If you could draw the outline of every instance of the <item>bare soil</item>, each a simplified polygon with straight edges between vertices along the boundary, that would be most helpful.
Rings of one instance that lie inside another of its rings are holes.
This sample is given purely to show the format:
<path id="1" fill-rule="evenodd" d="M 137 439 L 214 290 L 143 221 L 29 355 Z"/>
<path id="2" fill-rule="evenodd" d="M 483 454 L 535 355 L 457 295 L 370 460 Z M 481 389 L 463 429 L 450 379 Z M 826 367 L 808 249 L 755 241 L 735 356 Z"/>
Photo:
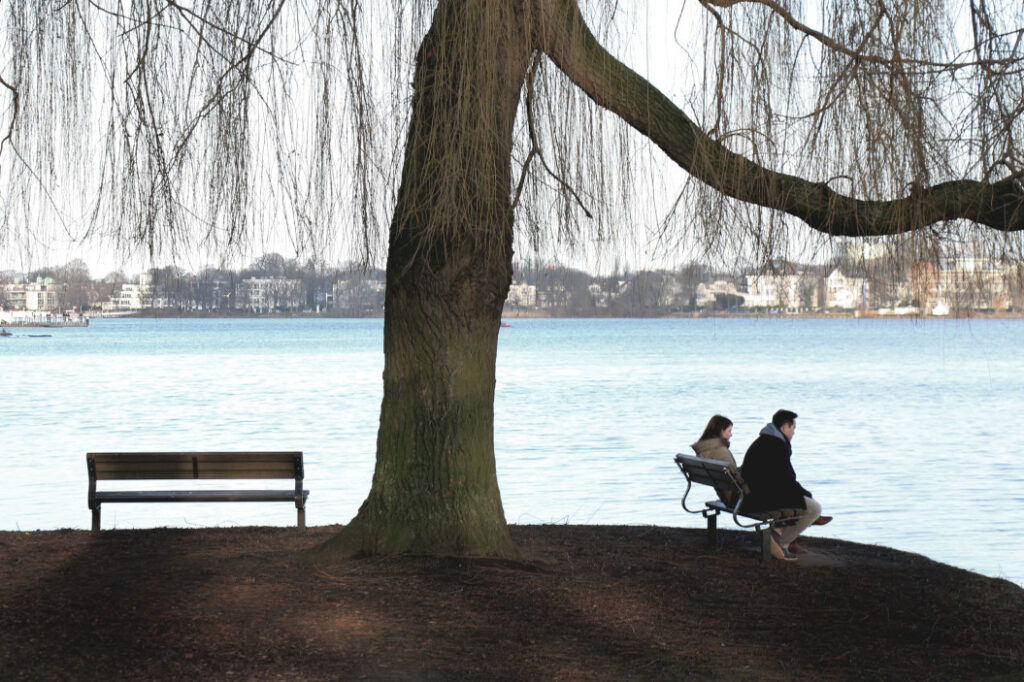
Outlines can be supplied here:
<path id="1" fill-rule="evenodd" d="M 760 563 L 754 534 L 725 531 L 721 547 L 708 548 L 702 531 L 656 527 L 518 526 L 511 529 L 526 559 L 521 563 L 454 558 L 360 559 L 319 566 L 302 560 L 304 551 L 338 532 L 338 526 L 299 530 L 286 528 L 167 529 L 104 531 L 0 532 L 0 680 L 710 680 L 1024 680 L 1024 590 L 1008 581 L 988 578 L 891 549 L 811 538 L 805 544 L 813 552 L 795 563 Z"/>

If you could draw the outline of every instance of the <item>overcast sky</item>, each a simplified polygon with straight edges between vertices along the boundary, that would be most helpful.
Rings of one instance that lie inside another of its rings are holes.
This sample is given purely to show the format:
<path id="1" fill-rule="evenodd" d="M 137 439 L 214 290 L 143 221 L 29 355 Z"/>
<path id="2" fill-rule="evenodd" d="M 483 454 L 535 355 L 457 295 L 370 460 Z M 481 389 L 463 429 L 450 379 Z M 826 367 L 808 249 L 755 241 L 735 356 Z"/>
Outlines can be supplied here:
<path id="1" fill-rule="evenodd" d="M 621 59 L 650 80 L 685 111 L 694 86 L 687 51 L 676 42 L 685 43 L 693 38 L 700 10 L 698 4 L 671 0 L 638 1 L 634 3 L 622 3 L 618 22 L 619 44 L 610 45 Z M 47 265 L 58 265 L 76 258 L 84 259 L 97 279 L 116 269 L 132 275 L 148 267 L 166 265 L 172 259 L 165 254 L 153 263 L 145 255 L 130 256 L 113 244 L 93 241 L 82 244 L 78 240 L 87 216 L 71 214 L 68 210 L 63 226 L 59 221 L 7 236 L 0 246 L 0 269 L 22 271 Z M 527 245 L 518 244 L 517 255 L 557 260 L 565 264 L 597 272 L 606 272 L 615 264 L 628 265 L 634 270 L 646 267 L 672 267 L 701 256 L 697 250 L 650 242 L 643 227 L 628 233 L 624 239 L 602 243 L 586 242 L 574 249 L 553 247 L 540 254 L 530 254 Z M 225 259 L 224 254 L 189 248 L 179 249 L 173 259 L 176 265 L 195 272 L 205 266 L 222 264 L 234 268 L 245 266 L 263 253 L 277 252 L 289 258 L 296 255 L 295 246 L 287 230 L 261 224 L 247 248 Z M 683 172 L 663 157 L 660 151 L 652 148 L 648 155 L 657 160 L 643 188 L 651 196 L 644 203 L 645 219 L 655 223 L 667 212 L 685 177 Z M 336 243 L 324 259 L 330 264 L 339 264 L 358 255 Z M 794 256 L 806 259 L 822 258 L 820 242 L 804 253 L 794 252 Z M 6 72 L 11 65 L 0 63 L 0 73 Z M 680 7 L 687 7 L 688 15 L 680 17 Z"/>

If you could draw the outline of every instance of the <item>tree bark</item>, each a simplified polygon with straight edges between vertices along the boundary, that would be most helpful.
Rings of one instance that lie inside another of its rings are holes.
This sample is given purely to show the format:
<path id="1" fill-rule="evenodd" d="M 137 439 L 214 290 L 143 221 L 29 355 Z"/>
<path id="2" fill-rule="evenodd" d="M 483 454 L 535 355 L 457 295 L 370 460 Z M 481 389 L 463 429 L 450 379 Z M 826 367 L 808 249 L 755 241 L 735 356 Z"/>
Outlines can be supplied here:
<path id="1" fill-rule="evenodd" d="M 493 440 L 495 364 L 502 307 L 511 282 L 513 212 L 510 201 L 513 124 L 531 52 L 520 3 L 441 0 L 418 53 L 412 113 L 401 185 L 390 231 L 384 331 L 384 392 L 372 489 L 355 518 L 339 534 L 318 549 L 324 556 L 415 553 L 518 557 L 518 552 L 508 533 L 496 477 Z"/>

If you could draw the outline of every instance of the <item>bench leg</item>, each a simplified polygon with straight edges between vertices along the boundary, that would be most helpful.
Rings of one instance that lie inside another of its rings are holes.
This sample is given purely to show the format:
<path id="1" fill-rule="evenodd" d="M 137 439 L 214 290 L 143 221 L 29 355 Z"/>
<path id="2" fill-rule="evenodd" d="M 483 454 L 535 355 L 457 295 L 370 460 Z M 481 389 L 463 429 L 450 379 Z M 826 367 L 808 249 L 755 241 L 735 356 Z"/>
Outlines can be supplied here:
<path id="1" fill-rule="evenodd" d="M 771 527 L 759 530 L 761 537 L 761 562 L 769 562 L 771 559 Z"/>
<path id="2" fill-rule="evenodd" d="M 101 504 L 97 503 L 92 510 L 92 531 L 97 533 L 100 529 L 100 505 Z"/>
<path id="3" fill-rule="evenodd" d="M 304 508 L 300 507 L 297 511 L 297 524 L 299 530 L 304 530 L 306 526 L 305 519 L 305 512 Z"/>
<path id="4" fill-rule="evenodd" d="M 707 517 L 707 538 L 709 546 L 717 546 L 718 542 L 717 533 L 717 514 L 712 514 Z"/>

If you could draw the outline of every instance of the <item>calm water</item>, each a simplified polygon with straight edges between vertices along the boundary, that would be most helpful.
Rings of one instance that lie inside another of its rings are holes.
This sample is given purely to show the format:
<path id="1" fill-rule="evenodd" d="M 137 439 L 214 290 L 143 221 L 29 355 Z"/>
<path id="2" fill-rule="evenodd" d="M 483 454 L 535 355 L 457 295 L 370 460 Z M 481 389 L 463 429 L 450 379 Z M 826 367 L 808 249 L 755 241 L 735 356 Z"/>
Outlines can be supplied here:
<path id="1" fill-rule="evenodd" d="M 500 335 L 495 434 L 498 471 L 507 518 L 514 523 L 649 524 L 700 527 L 704 521 L 679 509 L 683 480 L 671 459 L 696 439 L 712 412 L 724 413 L 735 421 L 733 449 L 738 458 L 776 408 L 784 406 L 800 413 L 793 455 L 799 478 L 836 520 L 810 533 L 896 547 L 1024 585 L 1024 426 L 1020 425 L 1024 392 L 1024 320 L 514 320 Z M 309 524 L 345 523 L 354 515 L 370 486 L 381 395 L 382 323 L 378 320 L 98 320 L 86 329 L 20 330 L 0 342 L 1 446 L 0 529 L 89 528 L 85 451 L 98 450 L 300 449 L 306 455 Z M 107 505 L 103 527 L 293 525 L 294 509 L 284 504 Z M 28 332 L 53 334 L 48 338 L 29 338 Z"/>

